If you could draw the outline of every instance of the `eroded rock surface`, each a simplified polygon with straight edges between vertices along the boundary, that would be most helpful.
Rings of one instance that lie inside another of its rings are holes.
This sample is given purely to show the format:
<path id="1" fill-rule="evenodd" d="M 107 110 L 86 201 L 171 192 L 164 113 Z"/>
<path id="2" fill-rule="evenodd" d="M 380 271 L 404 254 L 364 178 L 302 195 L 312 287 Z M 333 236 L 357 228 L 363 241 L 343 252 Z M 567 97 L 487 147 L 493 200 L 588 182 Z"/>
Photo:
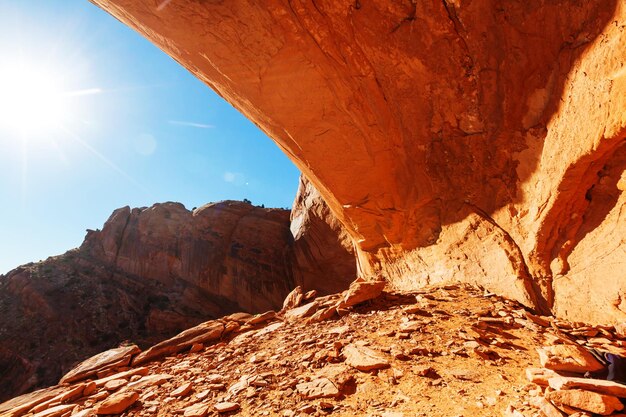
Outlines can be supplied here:
<path id="1" fill-rule="evenodd" d="M 355 242 L 361 271 L 372 276 L 381 273 L 398 288 L 415 288 L 431 283 L 458 280 L 474 282 L 540 310 L 583 321 L 612 324 L 626 319 L 624 240 L 624 186 L 626 118 L 626 3 L 616 0 L 558 1 L 386 1 L 276 0 L 255 3 L 244 0 L 221 2 L 129 0 L 92 0 L 162 48 L 267 132 L 311 180 Z"/>

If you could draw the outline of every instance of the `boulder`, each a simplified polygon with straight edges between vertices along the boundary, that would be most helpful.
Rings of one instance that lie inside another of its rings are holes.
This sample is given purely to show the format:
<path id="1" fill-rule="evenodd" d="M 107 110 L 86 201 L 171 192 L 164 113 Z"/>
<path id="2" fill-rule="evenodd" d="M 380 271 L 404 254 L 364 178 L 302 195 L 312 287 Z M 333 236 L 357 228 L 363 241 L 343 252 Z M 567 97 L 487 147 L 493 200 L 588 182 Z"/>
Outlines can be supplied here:
<path id="1" fill-rule="evenodd" d="M 601 394 L 594 392 L 576 389 L 571 390 L 555 391 L 546 394 L 546 398 L 558 406 L 562 405 L 589 412 L 602 415 L 609 415 L 616 411 L 621 411 L 624 407 L 617 397 Z"/>
<path id="2" fill-rule="evenodd" d="M 197 403 L 185 408 L 183 412 L 183 417 L 204 417 L 208 414 L 209 408 L 210 407 L 206 404 L 201 403 Z"/>
<path id="3" fill-rule="evenodd" d="M 194 385 L 190 382 L 186 382 L 180 386 L 170 393 L 170 396 L 179 397 L 184 397 L 190 394 Z"/>
<path id="4" fill-rule="evenodd" d="M 307 382 L 297 384 L 296 388 L 299 394 L 305 399 L 330 398 L 339 396 L 340 392 L 338 388 L 327 378 L 320 378 Z"/>
<path id="5" fill-rule="evenodd" d="M 544 386 L 548 386 L 549 382 L 549 378 L 558 377 L 559 375 L 558 373 L 550 369 L 540 368 L 527 368 L 525 372 L 526 372 L 526 376 L 529 381 L 538 385 Z"/>
<path id="6" fill-rule="evenodd" d="M 60 383 L 70 383 L 86 379 L 97 375 L 99 372 L 112 370 L 129 365 L 132 357 L 142 351 L 135 345 L 124 346 L 108 350 L 92 357 L 82 362 L 61 378 Z"/>
<path id="7" fill-rule="evenodd" d="M 584 378 L 555 376 L 548 379 L 549 386 L 555 390 L 576 389 L 581 389 L 622 398 L 626 398 L 626 385 L 612 381 Z"/>
<path id="8" fill-rule="evenodd" d="M 112 395 L 95 407 L 95 411 L 97 415 L 115 414 L 119 414 L 125 411 L 135 403 L 139 397 L 138 393 L 134 391 L 125 391 L 120 393 Z"/>
<path id="9" fill-rule="evenodd" d="M 343 299 L 338 303 L 338 308 L 350 307 L 373 299 L 379 296 L 386 285 L 384 281 L 366 281 L 362 279 L 357 279 L 351 284 L 347 291 L 344 292 Z"/>
<path id="10" fill-rule="evenodd" d="M 347 365 L 362 371 L 369 371 L 389 367 L 389 361 L 382 356 L 382 354 L 364 346 L 360 346 L 353 344 L 351 344 L 344 347 L 342 352 L 346 359 L 345 361 Z"/>
<path id="11" fill-rule="evenodd" d="M 230 402 L 219 402 L 214 405 L 214 409 L 219 413 L 225 413 L 233 411 L 238 410 L 240 407 L 238 403 Z"/>
<path id="12" fill-rule="evenodd" d="M 596 372 L 605 368 L 589 351 L 582 347 L 574 344 L 559 344 L 538 349 L 539 357 L 541 365 L 548 369 L 559 371 L 582 373 L 589 372 Z"/>
<path id="13" fill-rule="evenodd" d="M 36 413 L 31 417 L 61 417 L 70 414 L 73 409 L 76 408 L 76 404 L 65 404 L 63 405 L 58 405 L 54 406 L 42 411 Z"/>
<path id="14" fill-rule="evenodd" d="M 298 321 L 315 313 L 319 309 L 319 304 L 315 301 L 305 304 L 305 305 L 288 310 L 285 314 L 285 319 L 288 321 Z"/>
<path id="15" fill-rule="evenodd" d="M 294 308 L 299 306 L 303 299 L 304 295 L 300 286 L 297 286 L 286 296 L 283 302 L 282 312 Z"/>
<path id="16" fill-rule="evenodd" d="M 137 366 L 157 358 L 179 352 L 189 348 L 196 343 L 204 343 L 217 340 L 221 338 L 225 331 L 225 324 L 219 321 L 211 321 L 205 322 L 186 330 L 171 338 L 163 341 L 151 347 L 134 358 L 132 362 L 132 366 Z"/>

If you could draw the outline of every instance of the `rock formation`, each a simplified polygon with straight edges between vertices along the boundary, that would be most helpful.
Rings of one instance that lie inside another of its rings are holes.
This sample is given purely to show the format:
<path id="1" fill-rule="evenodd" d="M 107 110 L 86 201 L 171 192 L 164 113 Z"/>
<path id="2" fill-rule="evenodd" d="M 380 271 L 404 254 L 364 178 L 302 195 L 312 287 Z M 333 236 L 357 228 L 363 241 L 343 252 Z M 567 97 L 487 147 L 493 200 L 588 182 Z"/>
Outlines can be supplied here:
<path id="1" fill-rule="evenodd" d="M 120 208 L 113 213 L 100 231 L 89 231 L 81 247 L 39 263 L 22 266 L 0 277 L 0 400 L 23 392 L 27 389 L 57 382 L 60 376 L 78 361 L 127 340 L 140 345 L 152 344 L 208 319 L 239 311 L 258 312 L 280 309 L 284 298 L 297 285 L 323 295 L 346 288 L 356 275 L 356 264 L 352 248 L 345 248 L 337 233 L 340 227 L 335 219 L 310 216 L 294 225 L 295 240 L 290 229 L 290 214 L 288 210 L 262 208 L 239 202 L 227 201 L 206 205 L 190 212 L 180 203 L 165 203 L 146 208 Z M 312 187 L 303 185 L 308 194 L 297 199 L 316 208 L 318 215 L 331 215 Z M 325 262 L 317 256 L 327 256 L 332 263 Z"/>
<path id="2" fill-rule="evenodd" d="M 626 266 L 624 235 L 624 138 L 626 134 L 626 3 L 620 0 L 552 1 L 443 0 L 439 1 L 324 0 L 216 1 L 91 0 L 159 46 L 266 131 L 314 184 L 356 243 L 361 271 L 368 275 L 381 274 L 399 288 L 413 288 L 429 283 L 458 279 L 477 283 L 540 310 L 580 320 L 609 323 L 626 319 L 626 283 L 621 273 Z"/>
<path id="3" fill-rule="evenodd" d="M 294 237 L 294 281 L 305 289 L 317 289 L 326 294 L 338 292 L 346 288 L 346 279 L 338 279 L 334 277 L 356 277 L 356 264 L 354 246 L 352 240 L 346 230 L 331 212 L 319 193 L 305 177 L 301 176 L 298 190 L 291 213 L 291 230 Z"/>

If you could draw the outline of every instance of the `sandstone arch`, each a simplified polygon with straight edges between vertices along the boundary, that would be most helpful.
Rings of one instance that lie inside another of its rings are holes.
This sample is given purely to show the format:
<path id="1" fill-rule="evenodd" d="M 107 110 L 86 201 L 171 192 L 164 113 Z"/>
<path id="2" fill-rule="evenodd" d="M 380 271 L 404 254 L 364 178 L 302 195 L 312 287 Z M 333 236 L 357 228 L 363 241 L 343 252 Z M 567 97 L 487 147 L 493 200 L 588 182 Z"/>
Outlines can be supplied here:
<path id="1" fill-rule="evenodd" d="M 625 138 L 626 56 L 626 4 L 621 0 L 564 1 L 429 0 L 389 1 L 273 0 L 258 2 L 247 0 L 92 0 L 159 46 L 250 118 L 282 148 L 317 188 L 357 244 L 363 274 L 383 273 L 398 287 L 452 279 L 471 280 L 546 312 L 551 311 L 576 319 L 609 322 L 626 319 L 626 302 L 621 301 L 626 291 L 624 229 L 623 163 L 619 155 Z M 609 184 L 616 187 L 602 194 L 614 196 L 599 203 L 592 196 Z"/>

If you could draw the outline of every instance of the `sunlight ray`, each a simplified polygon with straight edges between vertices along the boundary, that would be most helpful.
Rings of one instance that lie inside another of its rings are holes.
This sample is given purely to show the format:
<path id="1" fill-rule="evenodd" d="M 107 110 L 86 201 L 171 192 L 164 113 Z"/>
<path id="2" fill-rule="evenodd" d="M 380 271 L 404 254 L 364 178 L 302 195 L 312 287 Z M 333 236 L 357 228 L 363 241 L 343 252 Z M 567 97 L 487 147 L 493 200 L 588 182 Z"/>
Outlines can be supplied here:
<path id="1" fill-rule="evenodd" d="M 65 153 L 64 153 L 62 148 L 57 140 L 53 138 L 50 138 L 49 140 L 57 154 L 60 161 L 65 165 L 69 165 L 69 161 Z"/>

